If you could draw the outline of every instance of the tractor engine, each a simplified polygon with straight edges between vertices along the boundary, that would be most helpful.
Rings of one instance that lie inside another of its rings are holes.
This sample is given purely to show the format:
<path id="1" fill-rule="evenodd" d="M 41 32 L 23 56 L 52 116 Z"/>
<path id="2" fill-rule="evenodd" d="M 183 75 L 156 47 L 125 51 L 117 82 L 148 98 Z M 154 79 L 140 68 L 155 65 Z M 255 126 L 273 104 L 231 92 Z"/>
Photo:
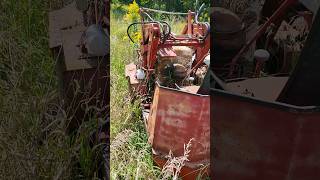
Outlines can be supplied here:
<path id="1" fill-rule="evenodd" d="M 249 77 L 256 77 L 272 75 L 290 74 L 294 68 L 308 34 L 310 28 L 312 23 L 314 12 L 310 11 L 312 2 L 316 2 L 318 1 L 279 0 L 273 0 L 269 1 L 265 1 L 264 5 L 255 4 L 248 6 L 242 13 L 235 14 L 236 10 L 231 11 L 220 7 L 213 7 L 212 18 L 214 23 L 213 34 L 214 39 L 213 43 L 214 55 L 214 60 L 212 64 L 213 70 L 221 79 L 231 79 Z"/>
<path id="2" fill-rule="evenodd" d="M 176 55 L 170 56 L 161 56 L 161 52 L 159 52 L 158 59 L 156 66 L 156 81 L 161 85 L 169 87 L 175 88 L 176 85 L 181 86 L 183 82 L 183 81 L 186 77 L 188 72 L 191 68 L 192 64 L 192 59 L 194 54 L 194 50 L 193 49 L 186 46 L 175 46 L 173 47 L 172 48 L 172 52 Z"/>

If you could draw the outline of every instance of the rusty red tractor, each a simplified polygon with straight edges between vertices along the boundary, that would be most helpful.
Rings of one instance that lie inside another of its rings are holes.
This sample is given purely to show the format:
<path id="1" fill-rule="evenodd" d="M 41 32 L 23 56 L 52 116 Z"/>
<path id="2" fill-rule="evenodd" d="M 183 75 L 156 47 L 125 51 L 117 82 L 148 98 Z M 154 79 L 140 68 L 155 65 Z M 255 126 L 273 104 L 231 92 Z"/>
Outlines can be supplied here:
<path id="1" fill-rule="evenodd" d="M 142 38 L 140 42 L 139 56 L 137 64 L 132 63 L 126 66 L 126 75 L 129 80 L 131 92 L 140 97 L 143 117 L 149 138 L 149 142 L 152 146 L 154 159 L 156 164 L 162 167 L 167 161 L 166 156 L 171 152 L 175 157 L 184 155 L 184 146 L 192 139 L 192 146 L 188 161 L 183 168 L 180 175 L 185 179 L 194 179 L 201 174 L 208 176 L 208 172 L 210 160 L 210 122 L 209 117 L 210 105 L 209 90 L 210 82 L 205 79 L 210 61 L 210 24 L 207 22 L 199 22 L 198 19 L 200 13 L 204 6 L 203 4 L 198 12 L 177 13 L 186 16 L 186 24 L 181 34 L 177 35 L 172 32 L 170 26 L 167 22 L 154 20 L 148 13 L 155 10 L 144 8 L 140 8 L 141 21 L 133 24 L 128 27 L 128 36 L 131 27 L 138 24 L 142 26 Z"/>

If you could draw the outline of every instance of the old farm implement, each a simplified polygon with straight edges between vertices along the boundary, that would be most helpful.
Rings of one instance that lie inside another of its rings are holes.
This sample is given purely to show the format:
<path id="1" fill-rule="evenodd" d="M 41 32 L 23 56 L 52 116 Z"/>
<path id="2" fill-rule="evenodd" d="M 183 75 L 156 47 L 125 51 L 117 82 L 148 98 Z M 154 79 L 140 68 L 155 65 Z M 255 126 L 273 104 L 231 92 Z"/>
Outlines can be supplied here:
<path id="1" fill-rule="evenodd" d="M 192 147 L 187 161 L 180 174 L 185 179 L 194 179 L 201 174 L 208 175 L 208 170 L 210 158 L 210 130 L 209 111 L 210 111 L 209 84 L 205 77 L 210 60 L 209 56 L 210 42 L 210 25 L 206 22 L 199 22 L 198 18 L 205 5 L 202 5 L 197 13 L 190 11 L 186 13 L 173 13 L 173 14 L 186 15 L 186 24 L 181 34 L 178 35 L 173 33 L 170 26 L 167 22 L 154 20 L 150 15 L 150 11 L 154 11 L 164 13 L 171 13 L 144 8 L 140 8 L 141 22 L 134 23 L 128 27 L 128 34 L 131 40 L 131 28 L 135 25 L 141 25 L 142 29 L 142 38 L 140 42 L 140 48 L 138 52 L 139 57 L 137 63 L 132 63 L 126 66 L 125 72 L 130 84 L 131 92 L 140 97 L 144 120 L 149 137 L 149 142 L 152 146 L 154 159 L 156 164 L 162 167 L 167 161 L 166 157 L 171 150 L 174 157 L 184 156 L 184 147 L 192 138 Z"/>
<path id="2" fill-rule="evenodd" d="M 64 115 L 68 120 L 66 124 L 67 132 L 72 136 L 85 121 L 96 121 L 98 128 L 87 138 L 91 149 L 97 144 L 103 143 L 103 152 L 99 154 L 97 170 L 99 178 L 105 178 L 109 171 L 108 167 L 109 161 L 108 157 L 109 155 L 107 142 L 109 137 L 109 106 L 109 54 L 109 39 L 108 35 L 109 27 L 109 0 L 76 0 L 61 8 L 50 12 L 49 15 L 49 45 L 54 57 L 56 61 L 56 70 L 60 87 L 60 101 L 63 107 Z"/>
<path id="3" fill-rule="evenodd" d="M 319 72 L 320 30 L 320 13 L 317 13 L 320 3 L 319 1 L 303 0 L 299 1 L 293 0 L 273 0 L 265 2 L 261 12 L 261 18 L 256 20 L 260 25 L 252 35 L 240 17 L 228 10 L 221 8 L 213 8 L 214 32 L 213 53 L 217 54 L 211 63 L 213 71 L 211 75 L 212 79 L 211 97 L 212 103 L 211 109 L 212 143 L 211 155 L 215 167 L 211 170 L 214 179 L 238 179 L 242 180 L 265 179 L 281 180 L 286 179 L 294 180 L 299 179 L 320 179 L 320 147 L 318 142 L 320 137 L 320 76 Z M 225 24 L 225 19 L 229 19 L 233 24 Z"/>

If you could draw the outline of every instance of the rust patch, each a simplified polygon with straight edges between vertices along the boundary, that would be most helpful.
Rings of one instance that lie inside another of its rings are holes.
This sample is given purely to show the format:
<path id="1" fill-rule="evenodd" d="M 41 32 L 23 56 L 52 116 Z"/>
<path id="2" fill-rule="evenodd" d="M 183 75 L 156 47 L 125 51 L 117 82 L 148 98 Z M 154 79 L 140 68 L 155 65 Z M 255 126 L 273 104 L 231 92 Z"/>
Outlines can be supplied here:
<path id="1" fill-rule="evenodd" d="M 202 164 L 209 164 L 210 160 L 210 100 L 209 96 L 203 96 L 158 86 L 157 85 L 156 89 L 150 115 L 148 121 L 148 125 L 149 141 L 154 149 L 162 155 L 167 155 L 171 149 L 174 156 L 179 156 L 183 155 L 183 146 L 188 143 L 189 140 L 193 138 L 194 140 L 192 144 L 191 152 L 189 155 L 190 165 L 199 166 Z"/>

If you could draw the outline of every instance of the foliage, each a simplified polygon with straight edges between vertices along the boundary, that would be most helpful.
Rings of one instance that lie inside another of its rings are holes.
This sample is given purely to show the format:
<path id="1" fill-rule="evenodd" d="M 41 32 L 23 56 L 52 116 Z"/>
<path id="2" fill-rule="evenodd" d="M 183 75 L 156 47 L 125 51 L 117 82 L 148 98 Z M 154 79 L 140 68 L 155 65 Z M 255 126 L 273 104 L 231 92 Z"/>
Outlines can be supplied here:
<path id="1" fill-rule="evenodd" d="M 124 8 L 126 11 L 126 15 L 124 17 L 125 22 L 130 23 L 131 23 L 139 21 L 140 17 L 139 12 L 139 6 L 136 2 L 135 0 L 130 4 L 129 5 L 124 7 Z M 134 42 L 140 42 L 141 38 L 142 40 L 142 35 L 140 30 L 139 30 L 137 26 L 133 26 L 132 31 L 133 32 L 129 32 L 131 37 Z M 128 39 L 128 36 L 126 35 L 125 34 L 124 39 Z"/>
<path id="2" fill-rule="evenodd" d="M 205 8 L 201 16 L 200 15 L 200 20 L 207 21 L 209 20 L 209 9 L 211 2 L 211 0 L 198 0 L 198 4 L 196 8 L 196 1 L 192 1 L 188 0 L 189 1 L 183 0 L 169 0 L 171 1 L 165 0 L 133 0 L 141 7 L 146 7 L 161 10 L 176 12 L 186 12 L 189 10 L 195 11 L 198 10 L 202 3 L 205 3 Z M 133 1 L 131 0 L 114 0 L 112 3 L 112 11 L 113 11 L 117 12 L 114 14 L 124 14 L 125 12 L 123 8 L 129 6 L 128 5 L 133 3 Z M 120 7 L 122 7 L 122 10 L 121 9 Z"/>
<path id="3" fill-rule="evenodd" d="M 128 89 L 128 82 L 124 75 L 125 65 L 137 59 L 137 55 L 134 47 L 130 44 L 128 39 L 124 39 L 129 22 L 124 21 L 122 17 L 117 18 L 111 13 L 111 34 L 110 39 L 111 47 L 110 51 L 111 55 L 111 90 L 110 108 L 111 122 L 111 130 L 110 134 L 111 138 L 111 154 L 110 158 L 111 176 L 110 174 L 111 179 L 158 179 L 157 176 L 158 169 L 153 164 L 151 153 L 151 148 L 147 141 L 147 134 L 144 128 L 143 122 L 140 118 L 141 116 L 141 112 L 138 104 L 132 104 L 131 101 Z"/>
<path id="4" fill-rule="evenodd" d="M 134 3 L 128 4 L 130 5 L 124 7 L 124 8 L 126 11 L 127 12 L 125 16 L 124 15 L 124 20 L 128 22 L 133 22 L 138 21 L 140 17 L 139 12 L 139 6 L 136 2 L 135 0 L 132 2 Z"/>

